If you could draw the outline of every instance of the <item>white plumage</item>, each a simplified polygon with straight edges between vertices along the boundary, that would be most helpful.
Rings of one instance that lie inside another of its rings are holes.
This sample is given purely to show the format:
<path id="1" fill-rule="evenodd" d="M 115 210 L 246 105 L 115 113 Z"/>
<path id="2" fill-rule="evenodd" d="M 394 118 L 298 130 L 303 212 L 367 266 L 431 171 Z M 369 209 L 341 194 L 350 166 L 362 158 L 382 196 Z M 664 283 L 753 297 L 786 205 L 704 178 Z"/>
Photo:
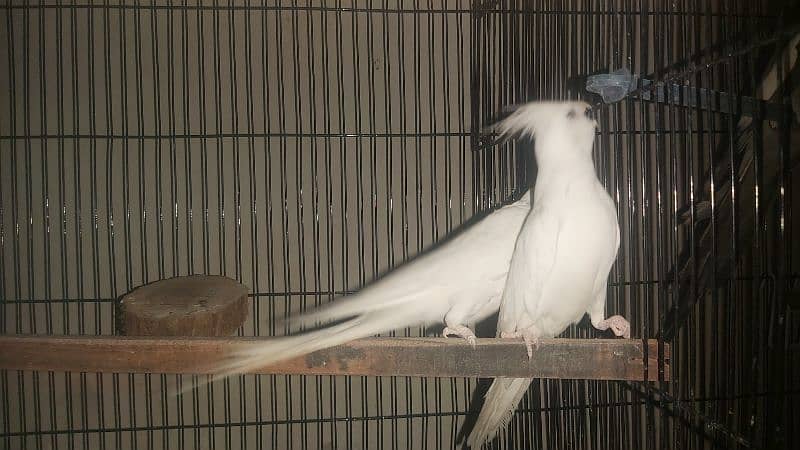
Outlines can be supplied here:
<path id="1" fill-rule="evenodd" d="M 535 151 L 538 173 L 533 195 L 533 205 L 517 239 L 501 303 L 498 324 L 498 335 L 502 337 L 524 337 L 529 357 L 539 338 L 553 338 L 589 312 L 593 326 L 601 329 L 611 328 L 619 336 L 629 337 L 629 323 L 619 315 L 605 320 L 606 281 L 619 247 L 619 231 L 615 205 L 597 178 L 592 160 L 592 146 L 597 122 L 588 117 L 589 105 L 582 102 L 532 103 L 520 107 L 509 117 L 493 126 L 502 136 L 517 133 L 535 136 Z M 488 391 L 478 419 L 468 439 L 468 446 L 476 447 L 493 438 L 499 429 L 506 425 L 532 380 L 528 379 L 496 379 Z"/>
<path id="2" fill-rule="evenodd" d="M 473 224 L 451 239 L 390 272 L 352 296 L 335 300 L 330 304 L 293 319 L 292 324 L 308 326 L 347 319 L 338 324 L 299 335 L 269 339 L 260 346 L 237 350 L 215 371 L 220 375 L 229 376 L 351 341 L 400 328 L 445 322 L 445 334 L 459 335 L 474 345 L 476 336 L 466 325 L 484 319 L 497 311 L 508 270 L 516 237 L 530 209 L 529 193 L 525 193 L 519 201 L 501 208 Z"/>

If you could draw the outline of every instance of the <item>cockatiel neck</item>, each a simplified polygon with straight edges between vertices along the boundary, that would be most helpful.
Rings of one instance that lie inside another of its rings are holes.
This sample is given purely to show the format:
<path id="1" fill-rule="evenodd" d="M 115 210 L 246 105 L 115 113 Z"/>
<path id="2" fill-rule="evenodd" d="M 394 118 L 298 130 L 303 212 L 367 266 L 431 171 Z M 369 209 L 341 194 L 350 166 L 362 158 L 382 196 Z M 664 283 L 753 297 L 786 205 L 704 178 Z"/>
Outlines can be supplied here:
<path id="1" fill-rule="evenodd" d="M 556 139 L 548 140 L 545 135 L 543 139 L 537 139 L 536 158 L 538 169 L 534 193 L 534 200 L 541 197 L 544 193 L 553 190 L 558 190 L 578 184 L 592 185 L 598 182 L 592 158 L 591 147 L 591 141 L 583 148 L 577 149 L 573 147 L 565 151 L 566 144 Z"/>

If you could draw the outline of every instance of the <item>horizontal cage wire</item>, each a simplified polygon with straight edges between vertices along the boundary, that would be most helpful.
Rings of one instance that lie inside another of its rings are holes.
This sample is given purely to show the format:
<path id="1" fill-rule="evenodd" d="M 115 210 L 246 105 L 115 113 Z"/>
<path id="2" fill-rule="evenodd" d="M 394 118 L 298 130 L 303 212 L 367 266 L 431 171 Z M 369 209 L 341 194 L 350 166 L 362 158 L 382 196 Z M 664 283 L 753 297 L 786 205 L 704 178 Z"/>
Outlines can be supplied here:
<path id="1" fill-rule="evenodd" d="M 625 68 L 637 76 L 638 89 L 619 102 L 595 107 L 599 127 L 594 154 L 598 175 L 617 205 L 621 234 L 620 251 L 609 278 L 607 312 L 630 318 L 633 337 L 671 345 L 671 382 L 535 379 L 508 426 L 487 448 L 535 449 L 797 448 L 800 419 L 800 294 L 798 221 L 792 213 L 800 196 L 797 169 L 800 158 L 800 69 L 788 58 L 799 21 L 790 1 L 530 0 L 363 1 L 262 0 L 123 2 L 109 1 L 7 2 L 0 9 L 0 334 L 118 335 L 115 306 L 120 296 L 145 283 L 186 274 L 221 274 L 247 285 L 249 316 L 238 336 L 274 336 L 290 332 L 283 319 L 345 295 L 446 238 L 467 222 L 523 195 L 536 179 L 532 141 L 496 143 L 483 131 L 506 106 L 539 99 L 598 99 L 585 91 L 587 76 Z M 489 384 L 470 378 L 245 375 L 175 393 L 210 376 L 1 370 L 0 448 L 207 449 L 461 448 Z M 586 320 L 568 329 L 562 337 L 600 337 Z M 439 328 L 398 329 L 390 335 L 415 337 L 441 333 Z M 494 336 L 494 317 L 477 326 L 478 336 Z"/>

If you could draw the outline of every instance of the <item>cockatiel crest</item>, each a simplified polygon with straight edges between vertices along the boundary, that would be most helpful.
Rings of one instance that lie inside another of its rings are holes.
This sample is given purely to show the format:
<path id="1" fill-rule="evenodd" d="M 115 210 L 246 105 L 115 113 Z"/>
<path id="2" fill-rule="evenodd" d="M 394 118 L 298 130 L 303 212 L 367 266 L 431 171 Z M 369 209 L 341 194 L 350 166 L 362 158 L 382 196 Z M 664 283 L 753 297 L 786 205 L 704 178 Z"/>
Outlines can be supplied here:
<path id="1" fill-rule="evenodd" d="M 534 137 L 538 143 L 545 144 L 542 140 L 550 138 L 557 139 L 570 146 L 561 149 L 565 151 L 576 150 L 591 151 L 594 135 L 597 124 L 592 117 L 592 110 L 589 103 L 578 101 L 568 102 L 535 102 L 515 106 L 512 113 L 504 119 L 486 128 L 486 131 L 498 133 L 500 140 L 516 137 Z M 539 154 L 552 148 L 547 145 L 537 145 L 537 159 L 544 155 Z"/>

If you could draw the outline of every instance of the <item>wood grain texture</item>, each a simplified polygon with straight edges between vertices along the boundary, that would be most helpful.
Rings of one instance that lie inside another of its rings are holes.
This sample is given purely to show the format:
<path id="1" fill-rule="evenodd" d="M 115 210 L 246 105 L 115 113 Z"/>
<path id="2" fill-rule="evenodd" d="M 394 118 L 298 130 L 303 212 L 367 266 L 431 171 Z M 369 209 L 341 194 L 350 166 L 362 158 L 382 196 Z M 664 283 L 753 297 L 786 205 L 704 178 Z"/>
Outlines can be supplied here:
<path id="1" fill-rule="evenodd" d="M 120 302 L 118 314 L 119 327 L 127 336 L 230 336 L 245 322 L 248 312 L 247 287 L 232 279 L 219 276 L 194 275 L 161 280 L 140 287 L 123 296 Z"/>
<path id="2" fill-rule="evenodd" d="M 640 340 L 572 339 L 544 339 L 529 362 L 522 341 L 499 339 L 479 339 L 474 349 L 459 339 L 427 338 L 367 338 L 286 361 L 280 364 L 257 369 L 251 373 L 268 374 L 340 375 L 388 375 L 442 377 L 523 377 L 540 378 L 668 381 L 670 377 L 669 363 L 670 351 L 667 343 L 659 356 L 658 341 L 651 340 L 646 343 L 648 351 L 645 365 L 644 343 Z M 95 372 L 200 374 L 207 373 L 232 350 L 259 344 L 269 338 L 180 338 L 37 336 L 7 336 L 0 337 L 0 369 Z"/>

